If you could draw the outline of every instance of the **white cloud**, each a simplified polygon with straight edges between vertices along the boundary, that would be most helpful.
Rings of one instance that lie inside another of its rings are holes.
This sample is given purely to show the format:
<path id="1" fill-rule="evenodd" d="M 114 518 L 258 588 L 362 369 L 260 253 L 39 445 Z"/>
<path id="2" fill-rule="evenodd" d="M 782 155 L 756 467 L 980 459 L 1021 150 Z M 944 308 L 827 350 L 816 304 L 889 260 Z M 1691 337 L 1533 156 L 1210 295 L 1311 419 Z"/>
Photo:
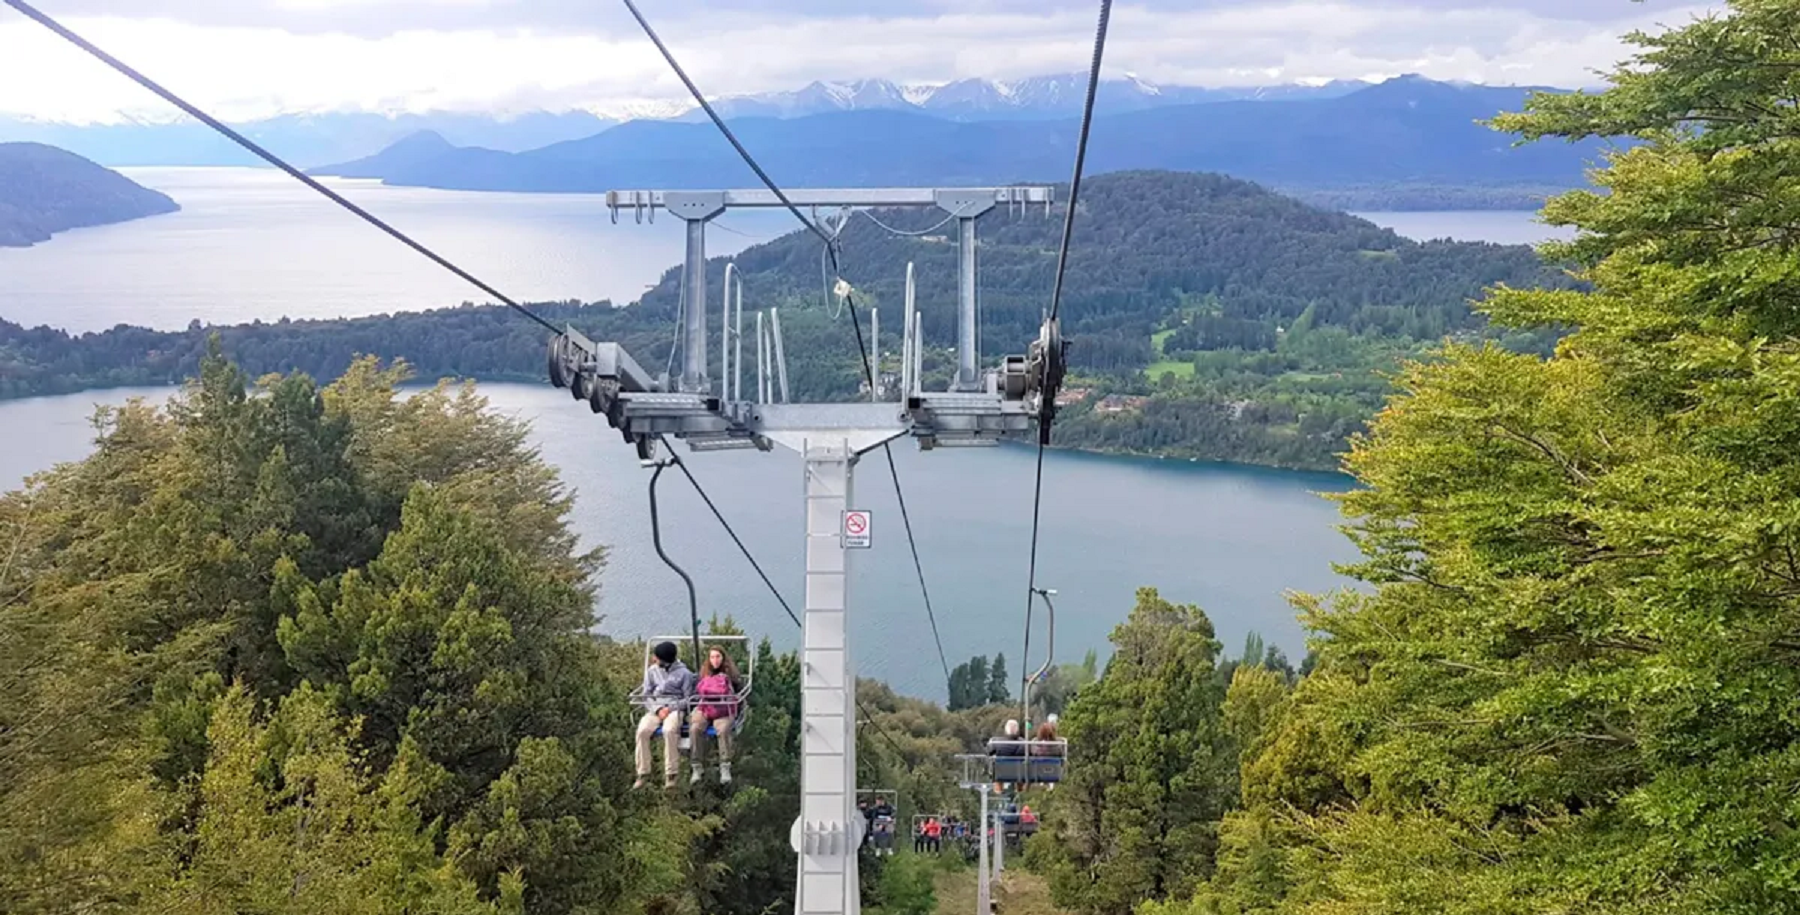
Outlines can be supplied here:
<path id="1" fill-rule="evenodd" d="M 570 107 L 641 110 L 685 98 L 683 89 L 620 7 L 585 0 L 585 28 L 549 26 L 575 14 L 567 0 L 272 0 L 234 4 L 212 0 L 144 0 L 161 18 L 73 15 L 66 24 L 166 86 L 230 120 L 297 111 Z M 1172 9 L 1162 0 L 1115 7 L 1107 69 L 1169 84 L 1230 85 L 1380 76 L 1405 72 L 1486 82 L 1577 85 L 1625 54 L 1617 36 L 1628 28 L 1680 23 L 1706 7 L 1581 1 L 1516 0 L 1509 5 L 1471 0 L 1261 0 Z M 932 83 L 972 76 L 1004 78 L 1077 71 L 1088 59 L 1094 10 L 1051 0 L 833 4 L 810 0 L 769 0 L 737 0 L 702 17 L 665 14 L 655 24 L 700 85 L 714 95 L 793 88 L 811 80 L 877 76 Z M 0 16 L 0 111 L 54 119 L 164 118 L 170 115 L 156 99 L 22 16 Z M 342 20 L 344 31 L 319 31 L 318 23 Z M 538 27 L 497 27 L 507 21 L 546 23 Z"/>

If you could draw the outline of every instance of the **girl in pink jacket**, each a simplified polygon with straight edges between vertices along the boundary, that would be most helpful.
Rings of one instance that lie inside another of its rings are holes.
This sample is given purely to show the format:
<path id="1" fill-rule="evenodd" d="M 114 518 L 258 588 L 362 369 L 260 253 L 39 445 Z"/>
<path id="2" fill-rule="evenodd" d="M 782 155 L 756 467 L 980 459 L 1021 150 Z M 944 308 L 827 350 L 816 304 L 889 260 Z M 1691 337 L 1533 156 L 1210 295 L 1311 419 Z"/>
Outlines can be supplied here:
<path id="1" fill-rule="evenodd" d="M 690 721 L 692 783 L 698 784 L 703 776 L 702 751 L 706 730 L 709 725 L 715 730 L 719 761 L 719 780 L 722 785 L 730 783 L 731 730 L 737 718 L 741 717 L 739 692 L 742 682 L 735 664 L 727 652 L 716 645 L 708 649 L 707 656 L 700 669 L 694 697 L 695 707 L 691 714 Z"/>

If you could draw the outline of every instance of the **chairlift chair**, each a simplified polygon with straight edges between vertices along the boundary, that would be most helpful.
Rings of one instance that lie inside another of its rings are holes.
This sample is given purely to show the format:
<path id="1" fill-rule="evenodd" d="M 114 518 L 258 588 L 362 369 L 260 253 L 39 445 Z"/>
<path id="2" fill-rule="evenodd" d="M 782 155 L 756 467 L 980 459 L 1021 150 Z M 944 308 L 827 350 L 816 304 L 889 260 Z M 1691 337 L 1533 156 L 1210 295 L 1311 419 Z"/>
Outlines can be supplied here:
<path id="1" fill-rule="evenodd" d="M 1017 738 L 991 738 L 987 742 L 991 781 L 1023 787 L 1034 785 L 1053 785 L 1060 782 L 1068 747 L 1066 739 L 1041 740 L 1032 738 L 1027 731 Z M 1043 680 L 1051 670 L 1055 655 L 1055 610 L 1052 598 L 1057 592 L 1053 589 L 1034 588 L 1033 593 L 1044 601 L 1048 620 L 1048 645 L 1043 666 L 1026 678 L 1022 694 L 1021 722 L 1029 728 L 1032 687 Z"/>
<path id="2" fill-rule="evenodd" d="M 869 831 L 865 836 L 863 847 L 879 855 L 892 855 L 898 804 L 898 791 L 891 789 L 859 789 L 857 795 L 859 806 L 867 799 L 874 804 L 886 803 L 889 813 L 885 815 L 876 814 L 872 805 L 867 812 Z"/>
<path id="3" fill-rule="evenodd" d="M 748 716 L 747 699 L 753 689 L 755 653 L 751 648 L 749 635 L 706 634 L 701 637 L 703 651 L 715 645 L 723 649 L 737 662 L 743 679 L 738 691 L 729 697 L 709 698 L 706 703 L 730 707 L 733 711 L 730 731 L 735 736 L 740 733 Z M 701 703 L 698 695 L 691 695 L 681 702 L 679 708 L 673 708 L 670 717 L 678 717 L 684 749 L 691 738 L 689 713 Z M 692 638 L 690 634 L 655 636 L 645 642 L 643 665 L 647 668 L 651 663 L 653 647 L 663 641 L 692 645 Z M 648 702 L 641 685 L 631 691 L 627 700 L 634 708 L 645 708 Z M 717 738 L 717 728 L 709 722 L 705 730 L 705 736 Z M 663 736 L 668 718 L 654 731 L 654 736 Z M 698 677 L 698 665 L 704 662 L 703 658 L 694 659 L 693 670 Z"/>
<path id="4" fill-rule="evenodd" d="M 1023 787 L 1042 784 L 1054 784 L 1061 781 L 1064 760 L 1067 754 L 1067 740 L 1060 738 L 1052 740 L 992 738 L 987 743 L 993 782 Z"/>

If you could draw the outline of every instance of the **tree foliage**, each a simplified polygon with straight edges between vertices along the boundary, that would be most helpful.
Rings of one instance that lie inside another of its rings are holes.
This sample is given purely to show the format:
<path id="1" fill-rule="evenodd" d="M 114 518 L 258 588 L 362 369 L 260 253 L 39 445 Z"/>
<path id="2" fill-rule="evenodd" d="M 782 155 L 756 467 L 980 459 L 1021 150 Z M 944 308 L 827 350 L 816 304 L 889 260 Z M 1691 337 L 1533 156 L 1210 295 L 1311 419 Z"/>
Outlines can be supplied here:
<path id="1" fill-rule="evenodd" d="M 597 553 L 579 554 L 565 520 L 569 497 L 525 443 L 523 427 L 490 413 L 472 391 L 441 386 L 402 400 L 394 391 L 405 372 L 364 362 L 324 390 L 302 376 L 268 377 L 254 384 L 214 350 L 186 391 L 163 411 L 138 403 L 100 413 L 95 455 L 40 475 L 0 501 L 8 542 L 0 597 L 0 893 L 10 911 L 189 909 L 200 911 L 633 911 L 688 884 L 686 842 L 703 823 L 636 808 L 625 795 L 629 726 L 604 645 L 591 635 Z"/>
<path id="2" fill-rule="evenodd" d="M 1115 653 L 1097 682 L 1082 691 L 1062 717 L 1062 733 L 1069 745 L 1063 780 L 1048 806 L 1047 830 L 1034 839 L 1029 858 L 1047 874 L 1057 904 L 1097 915 L 1127 914 L 1140 901 L 1189 892 L 1212 872 L 1218 822 L 1236 796 L 1236 754 L 1220 710 L 1225 692 L 1214 671 L 1221 650 L 1210 621 L 1196 606 L 1172 604 L 1147 587 L 1140 590 L 1129 618 L 1112 632 Z"/>
<path id="3" fill-rule="evenodd" d="M 1800 95 L 1800 2 L 1731 0 L 1729 10 L 1663 33 L 1630 36 L 1640 50 L 1599 93 L 1541 97 L 1497 124 L 1531 138 L 1627 135 L 1642 142 L 1614 155 L 1594 179 L 1603 192 L 1568 193 L 1545 208 L 1547 217 L 1580 233 L 1547 254 L 1576 262 L 1593 292 L 1498 289 L 1483 308 L 1506 325 L 1575 327 L 1549 358 L 1461 344 L 1403 371 L 1399 391 L 1347 462 L 1366 487 L 1342 498 L 1364 558 L 1353 570 L 1373 591 L 1301 600 L 1308 623 L 1321 633 L 1317 668 L 1276 711 L 1243 769 L 1245 809 L 1225 821 L 1217 877 L 1191 897 L 1154 912 L 1759 913 L 1800 909 L 1800 571 L 1796 570 L 1800 433 L 1800 131 L 1793 100 Z"/>

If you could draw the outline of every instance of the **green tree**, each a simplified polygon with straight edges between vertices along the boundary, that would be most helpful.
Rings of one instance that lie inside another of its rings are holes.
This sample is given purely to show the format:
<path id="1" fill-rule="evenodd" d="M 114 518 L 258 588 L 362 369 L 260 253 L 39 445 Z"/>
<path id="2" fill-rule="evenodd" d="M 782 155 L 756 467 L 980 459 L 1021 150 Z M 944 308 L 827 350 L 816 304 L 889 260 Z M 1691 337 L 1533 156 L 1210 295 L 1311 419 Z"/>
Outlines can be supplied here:
<path id="1" fill-rule="evenodd" d="M 931 915 L 938 909 L 935 889 L 936 863 L 929 858 L 901 851 L 883 864 L 874 897 L 881 915 Z"/>
<path id="2" fill-rule="evenodd" d="M 976 656 L 952 669 L 949 684 L 948 708 L 951 712 L 979 707 L 989 704 L 990 683 L 988 659 L 984 656 Z"/>
<path id="3" fill-rule="evenodd" d="M 1214 672 L 1220 650 L 1211 622 L 1197 606 L 1172 604 L 1149 588 L 1141 589 L 1129 618 L 1111 633 L 1115 652 L 1100 680 L 1080 693 L 1061 720 L 1070 747 L 1063 780 L 1050 803 L 1047 825 L 1032 842 L 1028 858 L 1047 873 L 1057 904 L 1100 915 L 1122 915 L 1144 900 L 1187 894 L 1212 871 L 1219 820 L 1235 800 L 1237 758 L 1220 712 L 1225 693 Z"/>
<path id="4" fill-rule="evenodd" d="M 1800 724 L 1800 575 L 1795 569 L 1800 465 L 1800 139 L 1792 102 L 1800 88 L 1797 0 L 1730 0 L 1728 13 L 1629 39 L 1641 49 L 1600 93 L 1534 97 L 1526 111 L 1497 121 L 1529 138 L 1627 135 L 1637 140 L 1593 176 L 1604 192 L 1573 192 L 1546 206 L 1547 220 L 1579 229 L 1575 242 L 1546 247 L 1549 257 L 1574 263 L 1592 292 L 1498 290 L 1482 307 L 1506 326 L 1576 328 L 1548 358 L 1464 344 L 1403 372 L 1397 395 L 1347 462 L 1366 487 L 1343 497 L 1372 592 L 1300 600 L 1309 625 L 1322 633 L 1317 661 L 1244 768 L 1246 811 L 1226 851 L 1245 864 L 1196 897 L 1190 911 L 1752 913 L 1800 910 Z"/>
<path id="5" fill-rule="evenodd" d="M 403 373 L 365 361 L 322 391 L 303 377 L 266 378 L 253 385 L 214 349 L 195 380 L 163 411 L 139 403 L 101 414 L 95 454 L 35 478 L 24 491 L 0 497 L 8 556 L 0 580 L 0 892 L 8 911 L 438 911 L 631 912 L 693 892 L 692 839 L 709 820 L 628 800 L 630 726 L 605 646 L 592 635 L 594 553 L 579 553 L 566 523 L 569 498 L 525 441 L 523 426 L 493 414 L 469 388 L 397 393 Z M 636 676 L 636 659 L 619 659 L 623 680 Z"/>
<path id="6" fill-rule="evenodd" d="M 1004 654 L 997 654 L 992 662 L 985 690 L 984 704 L 995 705 L 1007 703 L 1011 699 Z"/>
<path id="7" fill-rule="evenodd" d="M 234 687 L 216 704 L 209 729 L 210 756 L 192 802 L 197 809 L 193 841 L 168 868 L 173 880 L 153 883 L 145 895 L 145 908 L 209 913 L 272 912 L 396 913 L 410 911 L 469 913 L 523 912 L 522 883 L 516 871 L 501 877 L 497 902 L 482 902 L 475 882 L 447 865 L 435 849 L 432 832 L 408 802 L 410 771 L 393 767 L 381 784 L 372 784 L 357 762 L 329 699 L 305 687 L 281 700 L 279 711 L 267 725 L 255 722 L 251 699 L 241 687 Z"/>

